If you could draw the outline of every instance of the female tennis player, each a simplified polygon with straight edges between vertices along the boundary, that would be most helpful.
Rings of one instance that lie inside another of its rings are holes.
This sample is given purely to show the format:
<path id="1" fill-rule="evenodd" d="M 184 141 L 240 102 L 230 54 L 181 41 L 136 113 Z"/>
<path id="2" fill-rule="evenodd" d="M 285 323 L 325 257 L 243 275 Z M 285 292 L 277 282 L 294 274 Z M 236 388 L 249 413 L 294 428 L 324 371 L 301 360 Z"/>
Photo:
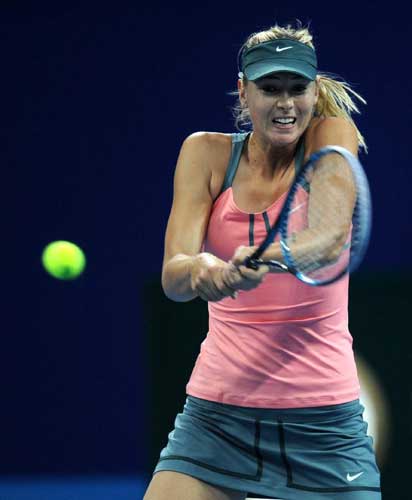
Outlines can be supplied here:
<path id="1" fill-rule="evenodd" d="M 350 114 L 358 111 L 352 96 L 362 99 L 345 83 L 318 72 L 316 53 L 307 27 L 276 26 L 251 35 L 241 49 L 239 65 L 237 124 L 251 124 L 248 132 L 231 134 L 202 132 L 191 135 L 183 142 L 176 168 L 173 203 L 166 233 L 162 283 L 166 296 L 175 301 L 189 301 L 198 296 L 209 303 L 209 330 L 186 388 L 187 400 L 160 456 L 144 500 L 244 500 L 248 495 L 289 500 L 306 499 L 377 500 L 381 498 L 379 473 L 359 398 L 360 391 L 348 323 L 348 275 L 328 286 L 314 287 L 301 282 L 289 273 L 274 272 L 265 264 L 254 270 L 244 265 L 245 258 L 251 255 L 280 211 L 284 197 L 303 162 L 314 152 L 327 145 L 339 145 L 355 155 L 365 143 Z M 272 258 L 282 259 L 274 242 Z"/>

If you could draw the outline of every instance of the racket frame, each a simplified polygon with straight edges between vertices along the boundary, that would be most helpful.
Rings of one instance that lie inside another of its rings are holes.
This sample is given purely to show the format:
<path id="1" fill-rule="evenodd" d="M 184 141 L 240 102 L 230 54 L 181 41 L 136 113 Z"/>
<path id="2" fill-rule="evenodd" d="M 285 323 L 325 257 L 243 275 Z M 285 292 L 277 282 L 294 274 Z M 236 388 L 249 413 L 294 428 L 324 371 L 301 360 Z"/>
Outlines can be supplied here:
<path id="1" fill-rule="evenodd" d="M 289 191 L 279 216 L 268 233 L 265 239 L 252 255 L 245 260 L 244 264 L 248 267 L 256 270 L 260 265 L 265 264 L 271 267 L 281 269 L 294 275 L 300 280 L 310 285 L 315 286 L 327 285 L 338 280 L 346 274 L 355 271 L 359 266 L 365 255 L 370 238 L 372 222 L 372 210 L 371 197 L 367 177 L 359 160 L 345 148 L 337 145 L 330 145 L 320 149 L 313 154 L 297 175 Z M 335 276 L 325 280 L 316 280 L 297 270 L 290 250 L 285 242 L 287 235 L 288 219 L 294 197 L 308 170 L 312 168 L 314 163 L 326 155 L 332 153 L 338 153 L 347 161 L 354 176 L 357 191 L 354 210 L 357 214 L 360 228 L 359 241 L 355 254 L 350 253 L 350 258 L 348 266 Z M 278 233 L 280 233 L 280 247 L 285 264 L 274 260 L 264 261 L 260 258 L 265 251 L 273 242 Z"/>

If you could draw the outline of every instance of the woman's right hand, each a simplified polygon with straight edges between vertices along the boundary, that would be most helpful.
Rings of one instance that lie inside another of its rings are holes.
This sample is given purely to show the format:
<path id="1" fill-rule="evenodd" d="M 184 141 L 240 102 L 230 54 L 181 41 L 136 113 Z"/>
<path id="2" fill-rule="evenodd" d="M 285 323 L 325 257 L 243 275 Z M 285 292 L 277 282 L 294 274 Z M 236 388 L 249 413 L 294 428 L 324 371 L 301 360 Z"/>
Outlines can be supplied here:
<path id="1" fill-rule="evenodd" d="M 206 301 L 218 301 L 229 296 L 235 299 L 237 296 L 237 291 L 233 288 L 227 285 L 223 280 L 223 271 L 229 266 L 226 262 L 209 253 L 203 252 L 193 257 L 191 273 L 191 288 L 197 293 L 199 297 Z"/>

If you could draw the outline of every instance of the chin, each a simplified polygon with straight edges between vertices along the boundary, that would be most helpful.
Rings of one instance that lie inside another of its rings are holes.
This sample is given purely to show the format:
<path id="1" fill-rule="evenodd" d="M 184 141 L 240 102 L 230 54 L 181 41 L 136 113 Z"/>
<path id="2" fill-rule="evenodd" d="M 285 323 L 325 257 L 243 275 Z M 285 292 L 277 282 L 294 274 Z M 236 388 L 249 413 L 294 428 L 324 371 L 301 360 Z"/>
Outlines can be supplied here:
<path id="1" fill-rule="evenodd" d="M 280 133 L 277 131 L 272 132 L 270 135 L 272 141 L 280 145 L 288 145 L 296 143 L 299 140 L 300 134 L 297 133 L 297 131 L 293 131 L 283 132 Z"/>

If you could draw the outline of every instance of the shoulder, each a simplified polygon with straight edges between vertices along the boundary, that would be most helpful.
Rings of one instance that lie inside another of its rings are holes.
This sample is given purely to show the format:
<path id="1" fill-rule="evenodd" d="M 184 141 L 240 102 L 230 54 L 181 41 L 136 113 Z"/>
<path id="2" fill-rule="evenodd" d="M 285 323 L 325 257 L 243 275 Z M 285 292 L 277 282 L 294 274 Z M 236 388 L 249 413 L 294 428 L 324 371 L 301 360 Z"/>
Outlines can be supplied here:
<path id="1" fill-rule="evenodd" d="M 231 148 L 231 135 L 227 134 L 212 132 L 206 132 L 202 131 L 193 133 L 186 137 L 183 142 L 179 153 L 178 166 L 182 163 L 186 165 L 199 166 L 206 170 L 209 170 L 211 174 L 215 167 L 216 163 L 222 162 L 222 158 L 226 156 L 230 156 Z"/>
<path id="2" fill-rule="evenodd" d="M 357 130 L 352 122 L 342 117 L 314 117 L 310 123 L 306 132 L 305 145 L 305 156 L 309 156 L 314 152 L 323 147 L 329 145 L 338 145 L 344 147 L 357 156 L 358 150 L 358 141 Z"/>
<path id="3" fill-rule="evenodd" d="M 201 172 L 204 179 L 208 181 L 209 190 L 213 199 L 215 199 L 220 191 L 231 155 L 232 147 L 232 135 L 228 133 L 210 132 L 201 131 L 193 133 L 184 140 L 181 150 L 178 163 L 183 163 L 190 167 L 192 173 L 194 168 L 198 173 Z"/>
<path id="4" fill-rule="evenodd" d="M 202 154 L 206 153 L 207 157 L 219 156 L 223 152 L 231 148 L 231 134 L 229 134 L 214 132 L 199 131 L 191 134 L 184 140 L 182 147 L 191 151 Z"/>

